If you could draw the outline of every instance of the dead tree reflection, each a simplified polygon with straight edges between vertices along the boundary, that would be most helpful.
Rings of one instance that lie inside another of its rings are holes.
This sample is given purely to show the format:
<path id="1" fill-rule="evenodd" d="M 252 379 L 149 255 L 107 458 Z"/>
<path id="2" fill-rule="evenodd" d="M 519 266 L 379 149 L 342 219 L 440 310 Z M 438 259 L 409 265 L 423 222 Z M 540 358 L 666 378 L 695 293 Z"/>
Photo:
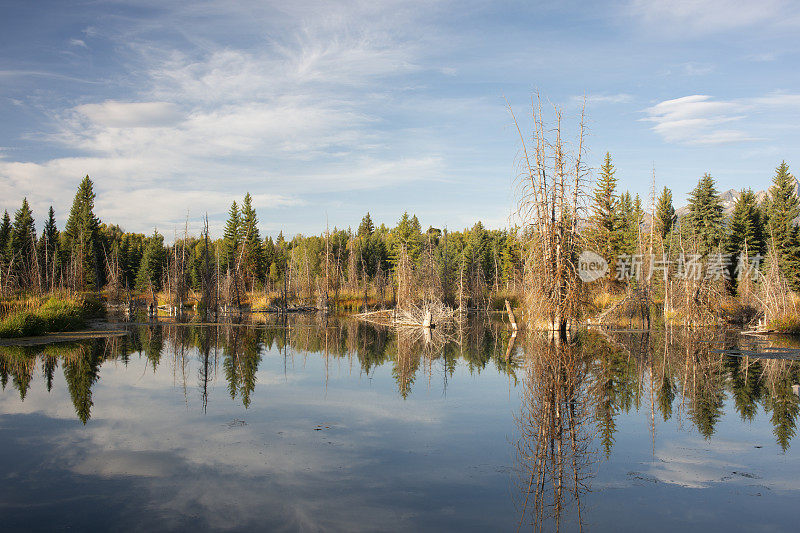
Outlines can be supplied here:
<path id="1" fill-rule="evenodd" d="M 578 339 L 572 342 L 556 342 L 536 337 L 530 341 L 523 382 L 522 404 L 519 414 L 515 416 L 520 435 L 515 445 L 515 462 L 519 494 L 520 526 L 527 524 L 538 530 L 553 528 L 560 531 L 565 519 L 570 520 L 568 530 L 582 530 L 583 520 L 581 497 L 589 488 L 589 482 L 597 454 L 593 445 L 596 428 L 592 408 L 592 393 L 587 380 L 588 361 Z"/>

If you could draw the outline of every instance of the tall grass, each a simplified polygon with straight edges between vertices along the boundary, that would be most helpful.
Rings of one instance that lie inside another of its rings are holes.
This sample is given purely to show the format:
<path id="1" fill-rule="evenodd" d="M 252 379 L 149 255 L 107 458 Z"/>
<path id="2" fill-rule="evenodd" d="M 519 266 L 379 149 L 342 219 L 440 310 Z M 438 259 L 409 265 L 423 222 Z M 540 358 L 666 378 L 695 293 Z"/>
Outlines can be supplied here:
<path id="1" fill-rule="evenodd" d="M 86 319 L 99 313 L 100 307 L 95 303 L 78 296 L 66 295 L 54 295 L 46 298 L 27 297 L 16 305 L 8 306 L 13 310 L 0 320 L 0 338 L 15 338 L 40 335 L 51 332 L 69 331 L 80 329 L 86 326 Z"/>

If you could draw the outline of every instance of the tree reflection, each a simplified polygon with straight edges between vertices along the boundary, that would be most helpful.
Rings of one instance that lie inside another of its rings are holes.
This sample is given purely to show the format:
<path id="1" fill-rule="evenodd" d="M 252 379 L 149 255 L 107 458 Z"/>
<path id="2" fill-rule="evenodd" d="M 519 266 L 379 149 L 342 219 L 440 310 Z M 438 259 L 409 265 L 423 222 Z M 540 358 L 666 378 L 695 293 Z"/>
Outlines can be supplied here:
<path id="1" fill-rule="evenodd" d="M 515 447 L 519 489 L 521 494 L 520 511 L 520 524 L 529 523 L 537 530 L 543 529 L 549 520 L 553 521 L 556 530 L 560 530 L 565 513 L 574 509 L 576 526 L 567 529 L 582 529 L 581 495 L 587 490 L 596 453 L 593 448 L 593 441 L 596 430 L 592 408 L 592 395 L 586 379 L 590 361 L 579 340 L 572 342 L 558 342 L 531 338 L 523 381 L 522 405 L 516 419 L 520 435 Z"/>
<path id="2" fill-rule="evenodd" d="M 340 360 L 370 376 L 379 368 L 387 369 L 395 379 L 397 395 L 410 398 L 417 383 L 440 380 L 443 394 L 459 366 L 471 373 L 480 373 L 490 365 L 509 377 L 509 391 L 517 384 L 517 372 L 524 369 L 523 380 L 529 379 L 529 364 L 517 355 L 524 349 L 546 352 L 554 348 L 530 348 L 523 332 L 512 338 L 510 330 L 499 322 L 475 316 L 447 330 L 437 328 L 428 334 L 422 329 L 399 331 L 352 320 L 309 315 L 291 318 L 267 316 L 265 323 L 204 326 L 188 324 L 148 324 L 128 327 L 128 335 L 83 342 L 24 347 L 0 347 L 0 384 L 4 390 L 10 387 L 25 401 L 39 373 L 48 392 L 58 387 L 57 370 L 61 365 L 78 418 L 85 422 L 91 418 L 92 390 L 104 361 L 113 360 L 125 364 L 138 359 L 155 371 L 163 364 L 172 364 L 177 385 L 183 388 L 188 406 L 194 397 L 205 412 L 217 379 L 223 378 L 228 395 L 248 409 L 256 399 L 259 371 L 268 352 L 279 355 L 288 363 L 298 354 L 313 354 L 325 359 L 326 376 L 329 361 Z M 800 362 L 785 359 L 800 353 L 800 340 L 751 341 L 738 334 L 716 331 L 674 329 L 639 333 L 598 330 L 582 332 L 577 341 L 554 349 L 579 354 L 585 366 L 582 378 L 593 393 L 593 402 L 588 406 L 597 429 L 599 446 L 608 457 L 612 452 L 621 414 L 644 409 L 649 415 L 655 448 L 657 421 L 688 420 L 703 438 L 712 439 L 728 400 L 743 421 L 753 421 L 762 408 L 772 424 L 776 443 L 786 451 L 795 435 L 800 403 L 791 386 L 800 383 Z M 196 388 L 186 382 L 197 378 Z"/>
<path id="3" fill-rule="evenodd" d="M 754 346 L 736 332 L 676 329 L 655 332 L 646 338 L 640 334 L 610 331 L 593 333 L 597 341 L 586 347 L 593 352 L 592 378 L 597 382 L 598 398 L 595 406 L 602 442 L 608 453 L 613 445 L 613 434 L 616 430 L 614 415 L 616 410 L 639 404 L 628 399 L 651 395 L 653 415 L 657 409 L 665 422 L 676 413 L 686 416 L 705 439 L 711 439 L 723 414 L 726 399 L 730 398 L 737 413 L 743 421 L 752 421 L 757 414 L 759 405 L 769 413 L 778 446 L 786 450 L 795 434 L 796 422 L 800 409 L 799 400 L 791 387 L 800 381 L 800 363 L 783 358 L 800 355 L 798 343 L 774 340 L 765 345 Z M 779 359 L 771 359 L 776 349 Z"/>
<path id="4" fill-rule="evenodd" d="M 76 348 L 74 352 L 64 356 L 64 377 L 79 420 L 85 425 L 91 417 L 91 409 L 93 405 L 91 388 L 99 380 L 99 372 L 102 360 L 101 342 L 92 342 Z"/>

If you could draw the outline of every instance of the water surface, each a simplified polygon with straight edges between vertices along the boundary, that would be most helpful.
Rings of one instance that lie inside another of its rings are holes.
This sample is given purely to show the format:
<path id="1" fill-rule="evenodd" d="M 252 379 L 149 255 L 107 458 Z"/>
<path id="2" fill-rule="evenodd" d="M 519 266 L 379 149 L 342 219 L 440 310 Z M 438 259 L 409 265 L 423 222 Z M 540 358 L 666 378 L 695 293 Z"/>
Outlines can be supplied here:
<path id="1" fill-rule="evenodd" d="M 458 530 L 574 529 L 597 530 L 794 530 L 800 493 L 800 468 L 793 438 L 800 403 L 794 389 L 800 373 L 791 341 L 756 341 L 732 332 L 588 332 L 558 346 L 547 339 L 516 337 L 510 351 L 507 325 L 477 320 L 427 338 L 419 331 L 400 333 L 351 321 L 300 317 L 283 324 L 241 326 L 137 325 L 127 337 L 27 348 L 0 348 L 0 459 L 3 465 L 0 502 L 4 530 L 96 529 L 157 530 Z"/>

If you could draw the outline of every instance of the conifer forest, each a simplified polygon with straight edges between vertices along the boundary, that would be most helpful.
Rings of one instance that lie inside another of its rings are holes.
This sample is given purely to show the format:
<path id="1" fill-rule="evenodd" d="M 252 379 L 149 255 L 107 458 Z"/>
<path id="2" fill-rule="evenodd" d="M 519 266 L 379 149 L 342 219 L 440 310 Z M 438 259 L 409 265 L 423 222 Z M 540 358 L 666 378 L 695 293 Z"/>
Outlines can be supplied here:
<path id="1" fill-rule="evenodd" d="M 795 532 L 800 491 L 800 187 L 797 135 L 800 116 L 800 2 L 787 0 L 631 0 L 562 2 L 378 0 L 92 0 L 1 0 L 0 5 L 0 531 L 273 532 Z"/>

